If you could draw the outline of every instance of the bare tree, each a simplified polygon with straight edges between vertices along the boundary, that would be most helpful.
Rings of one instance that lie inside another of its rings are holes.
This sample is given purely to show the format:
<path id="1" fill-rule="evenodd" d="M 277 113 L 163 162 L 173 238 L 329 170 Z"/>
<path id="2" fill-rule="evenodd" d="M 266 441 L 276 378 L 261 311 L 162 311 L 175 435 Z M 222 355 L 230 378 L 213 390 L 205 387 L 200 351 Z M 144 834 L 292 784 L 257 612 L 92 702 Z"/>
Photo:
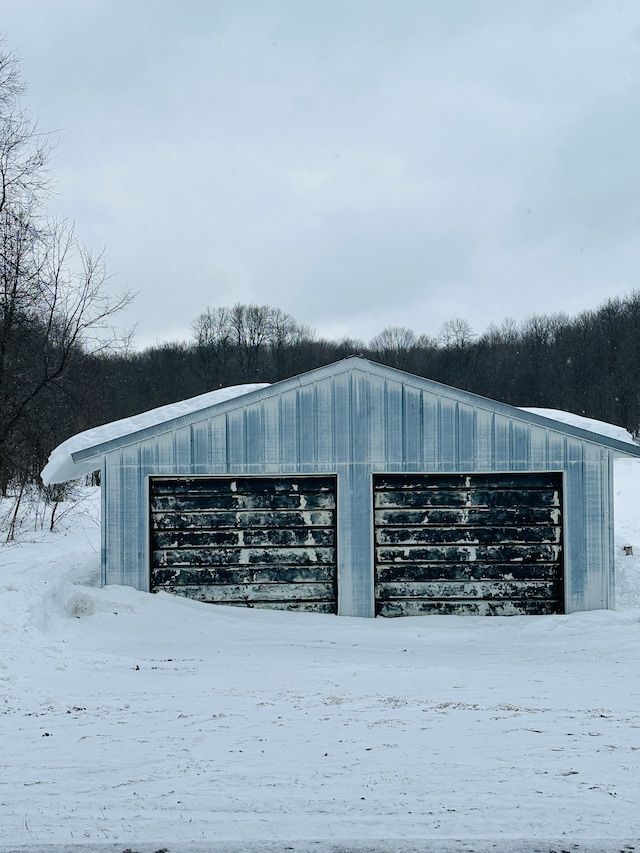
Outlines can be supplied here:
<path id="1" fill-rule="evenodd" d="M 223 374 L 227 361 L 236 361 L 241 377 L 245 380 L 279 378 L 284 370 L 283 359 L 285 350 L 304 341 L 313 340 L 313 331 L 298 324 L 292 316 L 278 308 L 262 305 L 236 303 L 233 307 L 209 308 L 198 316 L 192 325 L 197 345 L 205 354 L 206 358 L 218 374 Z"/>
<path id="2" fill-rule="evenodd" d="M 516 344 L 520 336 L 520 328 L 517 321 L 511 317 L 506 317 L 500 324 L 494 323 L 490 323 L 485 332 L 481 335 L 480 342 L 486 345 L 498 347 Z"/>
<path id="3" fill-rule="evenodd" d="M 442 325 L 439 332 L 438 340 L 441 345 L 446 348 L 465 348 L 471 344 L 475 336 L 471 326 L 467 320 L 463 318 L 456 318 L 445 321 Z"/>
<path id="4" fill-rule="evenodd" d="M 24 89 L 16 56 L 2 51 L 0 46 L 0 488 L 4 489 L 18 467 L 18 448 L 22 448 L 21 468 L 25 468 L 23 436 L 26 422 L 42 416 L 41 405 L 45 398 L 50 401 L 72 364 L 78 360 L 109 348 L 116 340 L 110 325 L 113 315 L 127 305 L 133 296 L 129 293 L 113 297 L 108 292 L 104 255 L 93 254 L 81 245 L 68 223 L 48 220 L 43 212 L 49 184 L 46 165 L 50 147 L 48 138 L 40 134 L 35 123 L 19 102 Z"/>
<path id="5" fill-rule="evenodd" d="M 298 324 L 292 316 L 278 308 L 272 308 L 270 315 L 270 338 L 269 345 L 274 374 L 274 378 L 279 379 L 284 378 L 288 371 L 288 358 L 294 349 L 313 341 L 316 333 L 310 327 Z"/>
<path id="6" fill-rule="evenodd" d="M 406 327 L 394 326 L 389 326 L 370 340 L 369 348 L 375 357 L 394 367 L 408 367 L 407 361 L 410 351 L 418 345 L 418 338 L 413 330 Z"/>
<path id="7" fill-rule="evenodd" d="M 31 211 L 40 205 L 49 186 L 50 179 L 46 166 L 52 148 L 49 135 L 40 132 L 36 122 L 22 106 L 20 100 L 26 88 L 21 76 L 19 63 L 15 55 L 4 50 L 4 40 L 0 37 L 0 213 L 10 210 L 15 214 Z"/>
<path id="8" fill-rule="evenodd" d="M 229 342 L 230 334 L 230 325 L 229 308 L 225 307 L 218 308 L 208 308 L 193 321 L 192 326 L 197 347 L 206 347 Z"/>

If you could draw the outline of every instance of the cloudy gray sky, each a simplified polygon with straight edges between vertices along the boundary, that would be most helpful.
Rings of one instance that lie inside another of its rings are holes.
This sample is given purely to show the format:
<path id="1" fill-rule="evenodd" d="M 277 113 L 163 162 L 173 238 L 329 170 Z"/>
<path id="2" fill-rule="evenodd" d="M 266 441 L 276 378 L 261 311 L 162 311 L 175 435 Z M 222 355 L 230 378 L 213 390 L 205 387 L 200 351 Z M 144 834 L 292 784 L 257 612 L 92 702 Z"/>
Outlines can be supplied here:
<path id="1" fill-rule="evenodd" d="M 477 332 L 509 316 L 520 319 L 536 312 L 573 314 L 640 286 L 640 4 L 633 0 L 139 0 L 2 0 L 0 23 L 8 47 L 18 52 L 29 91 L 25 100 L 44 128 L 60 132 L 52 168 L 58 182 L 57 212 L 73 219 L 81 239 L 96 250 L 105 246 L 115 288 L 129 287 L 139 294 L 121 322 L 127 327 L 138 321 L 137 344 L 189 338 L 191 321 L 207 307 L 252 301 L 277 306 L 329 337 L 351 336 L 367 340 L 388 325 L 403 325 L 433 336 L 447 318 L 465 317 Z"/>

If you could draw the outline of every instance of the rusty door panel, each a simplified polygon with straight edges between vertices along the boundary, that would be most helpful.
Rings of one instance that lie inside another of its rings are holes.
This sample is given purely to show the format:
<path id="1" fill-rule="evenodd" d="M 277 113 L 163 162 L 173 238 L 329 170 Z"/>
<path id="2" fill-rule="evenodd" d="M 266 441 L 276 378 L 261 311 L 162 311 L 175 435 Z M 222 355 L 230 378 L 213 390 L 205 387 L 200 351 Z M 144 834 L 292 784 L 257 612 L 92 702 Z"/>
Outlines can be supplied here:
<path id="1" fill-rule="evenodd" d="M 335 579 L 335 571 L 332 565 L 304 565 L 300 567 L 282 567 L 272 568 L 259 566 L 236 567 L 209 567 L 191 566 L 183 567 L 177 566 L 157 568 L 154 573 L 156 585 L 164 587 L 173 586 L 230 584 L 228 585 L 271 583 L 308 583 L 315 582 L 332 583 Z"/>
<path id="2" fill-rule="evenodd" d="M 219 530 L 209 527 L 197 529 L 153 531 L 153 549 L 178 548 L 207 548 L 218 545 L 246 548 L 277 546 L 281 547 L 296 546 L 333 546 L 334 542 L 333 530 L 330 528 L 314 529 L 279 527 L 266 528 L 226 529 Z"/>
<path id="3" fill-rule="evenodd" d="M 273 511 L 244 511 L 217 511 L 180 513 L 155 511 L 154 516 L 156 530 L 196 529 L 249 528 L 261 528 L 273 526 L 277 520 L 280 527 L 286 526 L 290 528 L 331 527 L 334 523 L 334 510 L 320 511 L 280 511 L 276 518 Z"/>
<path id="4" fill-rule="evenodd" d="M 237 494 L 254 495 L 263 494 L 271 497 L 276 494 L 326 494 L 335 496 L 335 488 L 332 477 L 307 477 L 282 475 L 277 477 L 246 475 L 239 476 L 208 477 L 178 477 L 154 478 L 153 494 L 177 496 L 184 495 L 204 495 Z"/>
<path id="5" fill-rule="evenodd" d="M 558 485 L 558 472 L 528 472 L 524 475 L 520 473 L 501 472 L 503 473 L 453 473 L 432 475 L 416 474 L 382 474 L 376 475 L 376 488 L 381 491 L 387 491 L 396 489 L 407 490 L 429 490 L 436 491 L 462 489 L 488 489 L 493 491 L 496 487 L 499 477 L 499 489 L 520 489 L 524 486 L 523 476 L 526 476 L 526 487 L 537 489 L 555 489 Z"/>
<path id="6" fill-rule="evenodd" d="M 168 585 L 162 590 L 175 592 L 197 600 L 205 600 L 212 603 L 226 604 L 231 603 L 252 605 L 257 602 L 264 603 L 283 600 L 295 604 L 298 600 L 307 601 L 314 600 L 330 602 L 333 595 L 333 584 L 298 584 L 290 583 L 285 586 L 281 583 L 250 583 L 237 585 L 223 584 L 202 584 Z"/>
<path id="7" fill-rule="evenodd" d="M 556 507 L 560 505 L 559 493 L 555 490 L 511 489 L 492 490 L 488 489 L 463 489 L 457 488 L 448 490 L 391 490 L 376 493 L 375 507 L 413 508 L 444 507 L 460 508 L 467 507 L 512 507 L 520 503 L 528 507 Z"/>
<path id="8" fill-rule="evenodd" d="M 557 562 L 561 552 L 560 546 L 534 545 L 517 545 L 483 546 L 468 545 L 399 547 L 381 546 L 376 548 L 377 563 L 409 563 L 434 561 L 439 562 L 479 562 L 483 563 L 500 562 Z"/>
<path id="9" fill-rule="evenodd" d="M 431 613 L 520 614 L 563 612 L 562 513 L 562 476 L 554 471 L 521 474 L 387 474 L 374 476 L 375 580 L 376 614 L 385 616 L 418 615 Z"/>
<path id="10" fill-rule="evenodd" d="M 276 493 L 272 495 L 261 493 L 256 494 L 231 492 L 220 494 L 195 494 L 191 493 L 183 495 L 157 494 L 153 496 L 152 510 L 177 512 L 181 513 L 202 510 L 220 509 L 229 511 L 238 510 L 278 510 L 335 509 L 335 496 L 323 492 L 315 493 Z"/>
<path id="11" fill-rule="evenodd" d="M 500 600 L 474 599 L 432 599 L 412 600 L 404 599 L 389 601 L 382 601 L 377 604 L 377 615 L 388 617 L 435 615 L 513 616 L 518 615 L 545 615 L 562 612 L 559 608 L 554 609 L 546 599 L 519 599 L 513 598 Z"/>
<path id="12" fill-rule="evenodd" d="M 375 512 L 375 521 L 377 526 L 393 527 L 398 526 L 466 524 L 466 525 L 487 524 L 488 520 L 487 516 L 491 514 L 493 525 L 516 525 L 559 524 L 559 507 L 524 507 L 512 506 L 501 508 L 477 507 L 426 509 L 407 509 L 399 510 L 391 509 L 383 510 L 378 508 Z"/>
<path id="13" fill-rule="evenodd" d="M 525 580 L 554 579 L 557 575 L 556 566 L 552 563 L 474 563 L 465 562 L 461 563 L 399 563 L 377 564 L 377 577 L 380 582 L 417 581 L 432 581 L 503 580 Z"/>
<path id="14" fill-rule="evenodd" d="M 215 546 L 189 549 L 183 548 L 158 550 L 152 551 L 153 567 L 174 566 L 247 566 L 270 565 L 274 567 L 292 565 L 297 566 L 322 564 L 335 565 L 336 553 L 334 548 L 229 548 Z"/>
<path id="15" fill-rule="evenodd" d="M 440 599 L 545 599 L 552 599 L 558 596 L 554 581 L 518 581 L 489 581 L 465 582 L 445 582 L 441 581 L 394 583 L 384 584 L 380 591 L 380 600 L 435 598 Z"/>
<path id="16" fill-rule="evenodd" d="M 279 609 L 330 612 L 337 612 L 336 569 L 336 485 L 334 477 L 244 477 L 152 478 L 150 484 L 151 587 L 207 602 Z"/>
<path id="17" fill-rule="evenodd" d="M 471 527 L 462 525 L 421 527 L 411 526 L 399 527 L 379 527 L 376 532 L 376 544 L 460 544 L 490 545 L 498 543 L 503 544 L 558 544 L 560 540 L 560 529 L 558 525 L 521 527 L 497 526 L 486 524 Z"/>
<path id="18" fill-rule="evenodd" d="M 283 599 L 271 598 L 254 599 L 247 595 L 243 595 L 242 591 L 238 591 L 238 597 L 226 600 L 220 600 L 215 586 L 205 585 L 192 585 L 175 587 L 169 586 L 158 588 L 154 591 L 180 595 L 198 601 L 211 604 L 222 604 L 229 606 L 246 607 L 256 609 L 263 609 L 330 614 L 336 614 L 336 608 L 334 600 L 330 597 L 326 600 L 297 598 L 287 598 Z"/>

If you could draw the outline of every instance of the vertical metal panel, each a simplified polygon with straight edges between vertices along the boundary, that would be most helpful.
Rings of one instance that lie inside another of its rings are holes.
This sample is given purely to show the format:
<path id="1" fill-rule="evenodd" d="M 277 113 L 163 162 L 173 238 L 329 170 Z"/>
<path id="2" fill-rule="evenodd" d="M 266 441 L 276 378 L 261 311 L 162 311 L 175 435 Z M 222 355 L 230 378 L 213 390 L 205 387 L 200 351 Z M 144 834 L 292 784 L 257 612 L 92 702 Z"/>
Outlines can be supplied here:
<path id="1" fill-rule="evenodd" d="M 334 438 L 334 454 L 337 465 L 351 462 L 351 436 L 354 426 L 351 412 L 352 394 L 350 374 L 335 376 L 332 383 L 332 430 Z"/>
<path id="2" fill-rule="evenodd" d="M 141 449 L 137 444 L 123 449 L 107 460 L 107 489 L 105 522 L 108 532 L 107 558 L 106 562 L 108 583 L 131 585 L 144 591 L 148 591 L 147 550 L 147 537 L 145 528 L 146 500 L 146 480 L 141 474 Z"/>
<path id="3" fill-rule="evenodd" d="M 347 529 L 342 528 L 342 537 L 349 537 L 351 548 L 349 563 L 351 579 L 350 595 L 352 603 L 348 610 L 342 600 L 342 595 L 339 587 L 339 612 L 367 616 L 374 616 L 374 597 L 372 564 L 373 542 L 373 514 L 371 502 L 368 498 L 371 490 L 371 478 L 369 464 L 369 424 L 372 416 L 369 399 L 369 383 L 363 373 L 353 377 L 351 384 L 352 401 L 350 415 L 352 444 L 348 469 L 349 493 L 345 507 L 348 512 L 349 524 Z M 339 514 L 344 511 L 339 503 Z"/>
<path id="4" fill-rule="evenodd" d="M 153 470 L 159 467 L 158 442 L 145 442 L 140 447 L 140 461 L 143 473 L 149 470 Z"/>
<path id="5" fill-rule="evenodd" d="M 337 533 L 338 555 L 338 611 L 340 615 L 369 617 L 374 615 L 373 571 L 372 550 L 373 534 L 371 502 L 363 500 L 363 496 L 370 496 L 371 478 L 367 470 L 361 465 L 337 466 L 338 482 L 338 528 Z"/>
<path id="6" fill-rule="evenodd" d="M 509 465 L 510 445 L 510 424 L 508 419 L 494 413 L 492 421 L 493 435 L 493 466 L 494 470 L 505 470 L 505 466 Z"/>
<path id="7" fill-rule="evenodd" d="M 475 414 L 475 443 L 474 458 L 471 462 L 470 467 L 480 471 L 487 471 L 496 469 L 493 462 L 493 414 L 485 411 L 477 411 Z"/>
<path id="8" fill-rule="evenodd" d="M 207 473 L 210 468 L 210 458 L 211 454 L 209 425 L 207 421 L 191 424 L 192 473 L 199 474 Z"/>
<path id="9" fill-rule="evenodd" d="M 244 410 L 244 423 L 246 463 L 249 471 L 258 470 L 263 470 L 264 458 L 264 450 L 263 443 L 264 439 L 263 418 L 263 406 L 255 406 L 248 409 Z"/>
<path id="10" fill-rule="evenodd" d="M 609 607 L 610 578 L 608 572 L 603 570 L 603 566 L 610 564 L 613 570 L 613 562 L 609 563 L 609 522 L 608 515 L 610 510 L 608 497 L 609 473 L 606 459 L 599 458 L 588 460 L 583 461 L 584 479 L 584 514 L 586 553 L 586 580 L 583 600 L 588 610 Z M 605 452 L 599 451 L 598 456 L 603 457 Z"/>
<path id="11" fill-rule="evenodd" d="M 101 502 L 101 585 L 104 586 L 109 582 L 108 579 L 109 572 L 107 564 L 108 544 L 109 540 L 108 537 L 109 525 L 107 495 L 109 494 L 110 490 L 107 485 L 107 460 L 103 457 L 101 468 L 100 482 L 101 486 L 100 500 Z"/>
<path id="12" fill-rule="evenodd" d="M 510 470 L 518 471 L 529 467 L 530 453 L 530 435 L 531 431 L 528 425 L 521 422 L 511 421 L 510 428 L 510 437 L 509 466 Z"/>
<path id="13" fill-rule="evenodd" d="M 565 456 L 564 460 L 566 513 L 571 525 L 567 554 L 566 591 L 566 608 L 569 613 L 577 609 L 576 604 L 585 599 L 587 592 L 588 562 L 588 534 L 586 530 L 585 483 L 585 470 L 582 445 L 565 441 Z"/>
<path id="14" fill-rule="evenodd" d="M 192 435 L 190 426 L 179 428 L 174 434 L 174 448 L 176 472 L 180 474 L 188 474 L 192 472 L 192 448 L 191 437 Z"/>
<path id="15" fill-rule="evenodd" d="M 316 457 L 318 470 L 332 471 L 336 459 L 333 426 L 333 392 L 332 383 L 326 381 L 315 385 L 315 410 L 306 414 L 311 418 L 316 430 L 316 438 L 317 442 Z M 301 422 L 301 429 L 308 425 L 308 421 Z"/>
<path id="16" fill-rule="evenodd" d="M 227 459 L 228 469 L 232 471 L 243 472 L 246 470 L 247 460 L 247 449 L 245 427 L 245 414 L 244 410 L 240 409 L 228 413 L 226 418 L 227 432 Z"/>
<path id="17" fill-rule="evenodd" d="M 262 441 L 264 452 L 264 461 L 265 473 L 276 474 L 281 470 L 280 441 L 280 420 L 278 407 L 271 405 L 266 405 L 261 401 L 260 406 L 262 414 L 262 422 L 263 434 Z"/>
<path id="18" fill-rule="evenodd" d="M 440 447 L 439 400 L 434 395 L 430 395 L 423 392 L 423 403 L 422 407 L 423 427 L 423 444 L 421 456 L 423 463 L 423 469 L 426 471 L 439 471 Z M 384 470 L 391 470 L 390 466 Z"/>
<path id="19" fill-rule="evenodd" d="M 173 467 L 175 464 L 175 453 L 174 434 L 171 432 L 159 434 L 152 443 L 155 444 L 155 451 L 156 463 L 159 467 L 168 466 Z M 146 447 L 143 452 L 146 454 Z"/>
<path id="20" fill-rule="evenodd" d="M 553 468 L 562 469 L 566 467 L 567 454 L 566 449 L 566 436 L 562 434 L 553 432 L 547 433 L 547 465 Z"/>
<path id="21" fill-rule="evenodd" d="M 476 463 L 476 435 L 477 431 L 476 412 L 469 407 L 461 404 L 457 406 L 456 415 L 456 437 L 457 441 L 456 456 L 456 466 L 461 469 L 472 470 Z"/>
<path id="22" fill-rule="evenodd" d="M 607 595 L 607 607 L 615 609 L 615 554 L 614 507 L 614 475 L 615 465 L 614 454 L 609 451 L 606 455 L 607 459 L 606 472 L 607 482 L 605 503 L 607 511 L 606 527 L 605 560 L 604 566 L 608 566 L 608 571 L 606 571 Z"/>
<path id="23" fill-rule="evenodd" d="M 547 443 L 545 431 L 538 429 L 530 430 L 529 445 L 529 452 L 528 467 L 536 469 L 541 469 L 547 466 Z"/>
<path id="24" fill-rule="evenodd" d="M 314 386 L 299 389 L 297 393 L 297 419 L 296 428 L 298 435 L 299 461 L 307 471 L 314 470 L 317 463 L 317 424 L 314 415 L 316 408 L 316 390 Z"/>
<path id="25" fill-rule="evenodd" d="M 403 453 L 404 470 L 415 471 L 420 470 L 423 466 L 422 456 L 423 438 L 423 419 L 422 404 L 423 394 L 418 390 L 404 386 L 403 390 L 402 425 Z"/>
<path id="26" fill-rule="evenodd" d="M 135 584 L 136 588 L 149 592 L 149 574 L 144 565 L 147 555 L 147 503 L 148 487 L 146 478 L 140 476 L 141 468 L 141 449 L 139 444 L 125 449 L 123 456 L 123 486 L 128 504 L 127 521 L 128 530 L 124 545 L 124 566 L 132 565 L 136 567 Z M 190 454 L 190 445 L 188 441 L 182 440 L 178 445 L 182 453 Z M 188 461 L 181 457 L 180 466 L 188 466 Z M 139 506 L 144 511 L 135 511 Z M 190 431 L 186 428 L 187 438 Z"/>
<path id="27" fill-rule="evenodd" d="M 222 473 L 228 470 L 227 435 L 227 425 L 225 416 L 222 416 L 208 421 L 209 426 L 210 456 L 210 471 L 204 473 Z M 164 471 L 171 473 L 171 468 L 165 469 L 159 467 L 156 471 L 161 473 Z"/>
<path id="28" fill-rule="evenodd" d="M 385 437 L 385 464 L 392 468 L 401 468 L 403 461 L 403 407 L 402 402 L 403 390 L 402 386 L 395 383 L 384 382 L 385 404 L 381 412 L 382 416 L 378 428 Z"/>
<path id="29" fill-rule="evenodd" d="M 352 400 L 351 405 L 351 445 L 350 458 L 353 465 L 368 465 L 370 456 L 369 447 L 369 427 L 371 419 L 371 411 L 369 401 L 369 384 L 364 375 L 360 374 L 353 377 L 351 383 Z"/>
<path id="30" fill-rule="evenodd" d="M 372 416 L 368 418 L 370 457 L 370 463 L 378 470 L 384 470 L 387 464 L 388 456 L 386 444 L 386 436 L 390 430 L 383 428 L 386 422 L 387 400 L 387 382 L 375 382 L 370 385 L 369 398 Z"/>
<path id="31" fill-rule="evenodd" d="M 298 441 L 299 434 L 298 427 L 297 393 L 294 391 L 283 394 L 277 403 L 279 411 L 280 425 L 280 459 L 283 472 L 292 472 L 298 469 L 300 463 Z"/>
<path id="32" fill-rule="evenodd" d="M 436 461 L 437 470 L 446 471 L 455 470 L 457 461 L 457 401 L 445 399 L 439 399 L 437 420 L 439 433 L 439 455 Z"/>
<path id="33" fill-rule="evenodd" d="M 126 531 L 126 524 L 124 495 L 122 487 L 122 467 L 120 463 L 120 453 L 109 454 L 105 461 L 105 475 L 103 487 L 106 493 L 103 499 L 103 516 L 102 521 L 107 539 L 105 561 L 106 574 L 105 583 L 110 584 L 119 584 L 134 583 L 125 579 L 124 565 L 123 542 Z M 136 511 L 142 511 L 142 507 L 136 507 Z"/>

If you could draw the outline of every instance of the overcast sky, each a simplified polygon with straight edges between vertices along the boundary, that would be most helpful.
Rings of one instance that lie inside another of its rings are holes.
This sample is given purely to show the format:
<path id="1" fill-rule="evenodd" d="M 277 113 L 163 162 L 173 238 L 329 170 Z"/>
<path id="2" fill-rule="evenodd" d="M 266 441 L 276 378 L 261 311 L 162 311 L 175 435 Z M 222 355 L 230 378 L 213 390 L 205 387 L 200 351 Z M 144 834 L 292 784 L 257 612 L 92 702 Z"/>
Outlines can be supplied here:
<path id="1" fill-rule="evenodd" d="M 81 239 L 95 250 L 105 247 L 115 289 L 129 287 L 139 294 L 121 324 L 138 323 L 137 345 L 189 338 L 191 321 L 207 307 L 252 302 L 277 306 L 327 336 L 368 339 L 388 325 L 402 325 L 433 336 L 447 318 L 465 317 L 477 332 L 505 318 L 563 311 L 572 315 L 640 287 L 640 3 L 627 0 L 209 0 L 2 0 L 0 23 L 8 47 L 18 53 L 29 89 L 25 101 L 44 128 L 59 131 L 52 168 L 59 185 L 55 211 L 74 220 Z"/>

